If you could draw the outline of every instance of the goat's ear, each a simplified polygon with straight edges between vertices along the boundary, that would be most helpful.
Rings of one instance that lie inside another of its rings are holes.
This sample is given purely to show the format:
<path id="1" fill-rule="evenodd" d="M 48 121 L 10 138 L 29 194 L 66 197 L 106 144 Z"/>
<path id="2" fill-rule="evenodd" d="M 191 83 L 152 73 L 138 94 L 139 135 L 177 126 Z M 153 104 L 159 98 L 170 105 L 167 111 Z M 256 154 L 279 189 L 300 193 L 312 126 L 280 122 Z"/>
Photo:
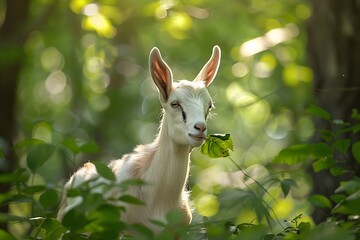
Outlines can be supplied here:
<path id="1" fill-rule="evenodd" d="M 162 97 L 165 102 L 168 100 L 169 95 L 172 90 L 172 83 L 173 79 L 171 70 L 162 58 L 160 52 L 158 48 L 154 47 L 150 52 L 149 61 L 150 72 L 153 80 L 159 90 Z"/>
<path id="2" fill-rule="evenodd" d="M 221 52 L 220 48 L 217 45 L 213 47 L 213 49 L 212 54 L 209 60 L 204 66 L 197 76 L 194 81 L 202 81 L 204 82 L 206 87 L 207 87 L 211 84 L 214 79 L 216 75 L 220 64 Z"/>

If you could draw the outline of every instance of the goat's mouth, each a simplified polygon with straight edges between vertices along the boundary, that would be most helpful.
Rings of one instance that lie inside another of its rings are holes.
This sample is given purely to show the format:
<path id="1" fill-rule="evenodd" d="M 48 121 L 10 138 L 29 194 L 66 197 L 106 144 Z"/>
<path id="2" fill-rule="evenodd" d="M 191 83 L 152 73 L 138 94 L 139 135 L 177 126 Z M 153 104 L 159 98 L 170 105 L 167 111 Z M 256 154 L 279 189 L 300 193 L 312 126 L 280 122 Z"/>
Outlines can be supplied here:
<path id="1" fill-rule="evenodd" d="M 202 134 L 189 134 L 191 133 L 188 134 L 191 138 L 192 139 L 198 142 L 201 142 L 205 140 L 206 139 L 204 135 Z"/>

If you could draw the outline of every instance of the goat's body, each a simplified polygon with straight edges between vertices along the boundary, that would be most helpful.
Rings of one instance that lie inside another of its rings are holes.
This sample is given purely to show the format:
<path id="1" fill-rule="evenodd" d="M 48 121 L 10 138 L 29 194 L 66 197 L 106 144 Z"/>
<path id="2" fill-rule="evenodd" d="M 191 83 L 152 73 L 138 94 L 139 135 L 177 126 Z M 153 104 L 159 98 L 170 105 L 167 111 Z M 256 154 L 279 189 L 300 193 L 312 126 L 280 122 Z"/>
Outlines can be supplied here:
<path id="1" fill-rule="evenodd" d="M 120 160 L 115 160 L 110 163 L 111 168 L 120 182 L 127 179 L 143 179 L 148 185 L 130 188 L 127 193 L 145 202 L 146 206 L 127 205 L 123 220 L 130 223 L 141 223 L 150 226 L 149 219 L 165 220 L 164 217 L 169 210 L 174 209 L 180 209 L 184 211 L 186 217 L 183 222 L 189 223 L 191 220 L 191 212 L 188 203 L 188 195 L 185 189 L 185 185 L 189 170 L 189 157 L 190 147 L 173 144 L 170 140 L 166 130 L 162 128 L 162 130 L 152 144 L 138 146 L 133 153 L 126 155 Z M 166 120 L 166 115 L 164 115 L 163 125 Z"/>
<path id="2" fill-rule="evenodd" d="M 184 214 L 183 222 L 187 224 L 191 222 L 192 217 L 188 199 L 188 193 L 185 188 L 189 172 L 189 155 L 192 148 L 201 145 L 206 136 L 206 121 L 209 112 L 213 105 L 212 100 L 206 88 L 212 81 L 216 74 L 220 59 L 220 51 L 219 47 L 214 47 L 212 57 L 200 72 L 196 79 L 192 82 L 185 80 L 173 84 L 171 70 L 161 58 L 159 50 L 155 48 L 150 52 L 150 70 L 154 81 L 160 93 L 160 101 L 164 110 L 158 135 L 152 143 L 138 146 L 133 153 L 124 155 L 121 159 L 110 162 L 109 167 L 114 173 L 116 177 L 116 181 L 120 183 L 129 179 L 142 179 L 147 185 L 129 187 L 124 193 L 116 188 L 106 192 L 97 183 L 107 180 L 98 176 L 95 166 L 91 163 L 87 163 L 71 177 L 65 188 L 66 190 L 75 187 L 88 180 L 98 177 L 93 183 L 93 192 L 102 193 L 108 199 L 117 199 L 122 194 L 131 195 L 145 202 L 144 206 L 125 204 L 125 211 L 122 215 L 122 220 L 128 223 L 140 223 L 156 231 L 161 230 L 149 221 L 153 219 L 164 221 L 168 212 L 173 209 L 180 209 Z M 82 203 L 82 197 L 69 198 L 65 196 L 58 215 L 60 221 L 64 214 Z"/>

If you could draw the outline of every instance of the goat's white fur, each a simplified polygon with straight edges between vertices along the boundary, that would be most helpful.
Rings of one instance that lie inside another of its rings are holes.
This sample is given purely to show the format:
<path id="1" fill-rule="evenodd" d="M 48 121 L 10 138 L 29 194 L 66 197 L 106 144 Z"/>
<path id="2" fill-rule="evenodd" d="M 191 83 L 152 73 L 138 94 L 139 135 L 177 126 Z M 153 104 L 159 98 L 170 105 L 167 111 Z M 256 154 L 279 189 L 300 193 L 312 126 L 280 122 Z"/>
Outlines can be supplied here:
<path id="1" fill-rule="evenodd" d="M 191 223 L 192 216 L 188 201 L 188 194 L 185 187 L 189 172 L 189 154 L 193 147 L 201 146 L 206 136 L 206 120 L 208 112 L 213 105 L 212 100 L 206 88 L 211 84 L 217 72 L 220 61 L 220 48 L 215 46 L 211 57 L 197 76 L 194 81 L 182 80 L 174 83 L 171 70 L 161 57 L 160 52 L 156 47 L 150 52 L 149 63 L 151 76 L 160 93 L 160 102 L 163 108 L 163 115 L 158 134 L 152 143 L 136 147 L 133 153 L 125 155 L 119 160 L 112 161 L 109 166 L 115 174 L 119 183 L 127 179 L 143 179 L 148 185 L 128 189 L 126 193 L 145 201 L 146 206 L 126 205 L 126 211 L 122 216 L 122 220 L 129 223 L 141 223 L 156 231 L 160 230 L 150 223 L 149 219 L 165 220 L 166 213 L 172 209 L 181 209 L 184 213 L 184 223 Z M 94 164 L 87 163 L 73 175 L 65 186 L 65 193 L 68 188 L 76 187 L 88 180 L 98 176 Z M 66 212 L 81 204 L 81 197 L 67 198 L 66 193 L 58 215 L 60 221 Z M 121 194 L 118 189 L 103 194 L 113 197 Z M 102 192 L 100 187 L 93 192 Z M 100 177 L 98 181 L 107 181 Z"/>

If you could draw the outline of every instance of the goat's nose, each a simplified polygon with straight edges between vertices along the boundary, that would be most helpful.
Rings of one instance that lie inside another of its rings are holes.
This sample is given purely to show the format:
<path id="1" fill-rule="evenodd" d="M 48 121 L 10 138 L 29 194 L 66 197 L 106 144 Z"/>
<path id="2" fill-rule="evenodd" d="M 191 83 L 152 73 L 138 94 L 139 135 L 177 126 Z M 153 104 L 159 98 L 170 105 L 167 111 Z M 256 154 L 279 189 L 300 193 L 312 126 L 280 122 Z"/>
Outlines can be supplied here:
<path id="1" fill-rule="evenodd" d="M 194 127 L 195 129 L 201 132 L 204 132 L 206 129 L 206 124 L 202 122 L 199 122 L 195 124 Z"/>

